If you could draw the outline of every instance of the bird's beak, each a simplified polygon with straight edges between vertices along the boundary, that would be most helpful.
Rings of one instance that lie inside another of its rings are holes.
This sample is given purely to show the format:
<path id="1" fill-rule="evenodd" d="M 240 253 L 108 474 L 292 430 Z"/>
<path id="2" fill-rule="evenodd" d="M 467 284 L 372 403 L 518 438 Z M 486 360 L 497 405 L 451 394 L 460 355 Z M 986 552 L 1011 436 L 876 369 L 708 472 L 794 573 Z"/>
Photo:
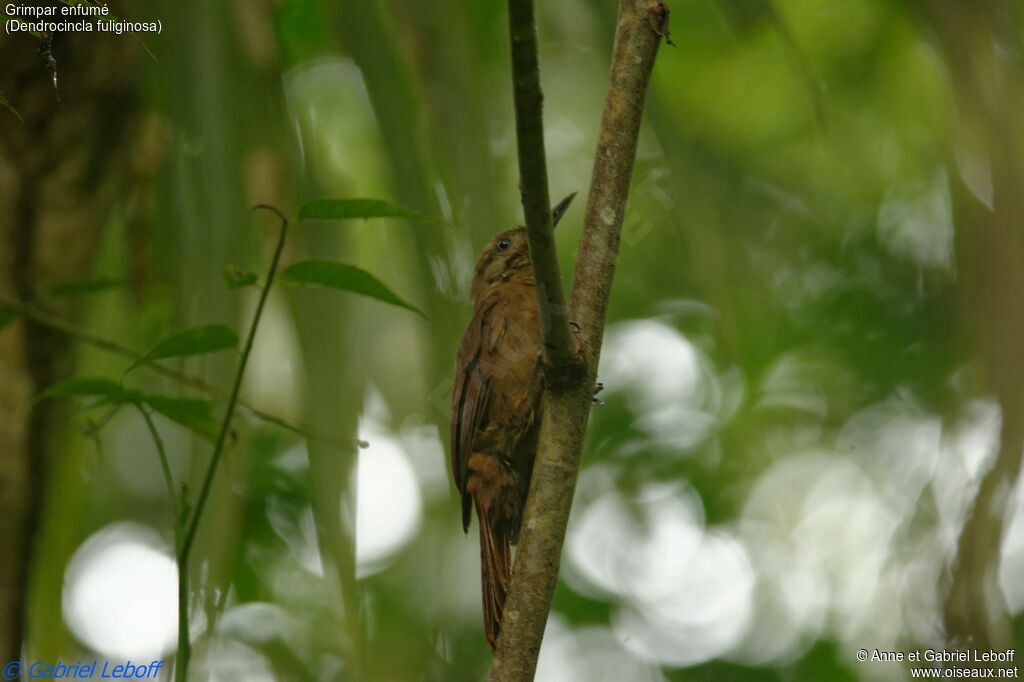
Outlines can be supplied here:
<path id="1" fill-rule="evenodd" d="M 553 227 L 557 226 L 560 220 L 567 210 L 576 195 L 575 191 L 557 204 L 552 210 L 552 219 Z"/>

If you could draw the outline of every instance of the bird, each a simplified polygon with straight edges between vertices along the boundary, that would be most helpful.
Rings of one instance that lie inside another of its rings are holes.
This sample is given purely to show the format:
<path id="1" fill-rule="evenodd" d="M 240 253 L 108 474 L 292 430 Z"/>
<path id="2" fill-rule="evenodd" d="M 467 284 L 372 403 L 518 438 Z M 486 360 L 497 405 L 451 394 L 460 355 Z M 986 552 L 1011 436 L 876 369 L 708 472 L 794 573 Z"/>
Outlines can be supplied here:
<path id="1" fill-rule="evenodd" d="M 537 447 L 543 394 L 542 337 L 540 316 L 526 230 L 520 227 L 500 232 L 485 246 L 476 263 L 470 289 L 473 315 L 458 346 L 451 411 L 451 472 L 461 500 L 463 531 L 468 534 L 474 507 L 479 528 L 482 594 L 485 636 L 491 650 L 495 650 L 511 575 L 511 546 L 517 542 Z M 556 226 L 575 196 L 573 192 L 552 209 L 552 223 Z"/>

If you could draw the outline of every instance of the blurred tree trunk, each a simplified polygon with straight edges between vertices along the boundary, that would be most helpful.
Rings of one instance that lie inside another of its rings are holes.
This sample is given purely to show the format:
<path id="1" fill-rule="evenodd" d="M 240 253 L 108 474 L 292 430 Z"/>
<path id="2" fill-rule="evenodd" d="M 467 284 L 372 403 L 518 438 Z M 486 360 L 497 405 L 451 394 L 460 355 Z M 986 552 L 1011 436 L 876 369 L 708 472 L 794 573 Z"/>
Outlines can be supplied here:
<path id="1" fill-rule="evenodd" d="M 1011 633 L 1005 602 L 997 580 L 1004 518 L 1010 490 L 1019 476 L 1024 436 L 1024 360 L 1024 317 L 1018 309 L 1024 297 L 1024 204 L 1020 192 L 1024 184 L 1024 141 L 1018 116 L 1024 103 L 1024 75 L 1017 32 L 1021 12 L 1014 3 L 997 2 L 981 4 L 952 0 L 923 3 L 922 9 L 947 59 L 956 99 L 961 145 L 967 145 L 988 162 L 991 178 L 990 197 L 965 185 L 960 193 L 962 289 L 962 317 L 965 329 L 982 356 L 988 387 L 998 399 L 1002 414 L 1000 444 L 994 464 L 984 476 L 959 539 L 945 611 L 946 634 L 952 641 L 978 648 L 1009 646 Z"/>
<path id="2" fill-rule="evenodd" d="M 136 113 L 132 66 L 138 43 L 132 37 L 100 34 L 58 35 L 52 43 L 61 98 L 59 103 L 52 76 L 40 51 L 41 41 L 28 34 L 16 34 L 0 40 L 0 90 L 24 120 L 20 121 L 11 111 L 0 111 L 0 297 L 39 302 L 49 284 L 83 279 L 88 271 L 99 233 L 130 169 L 130 143 Z M 70 371 L 69 339 L 37 324 L 22 320 L 0 332 L 0 660 L 19 659 L 26 625 L 26 606 L 34 539 L 43 504 L 49 455 L 61 432 L 65 417 L 54 402 L 31 403 L 35 393 Z M 47 306 L 64 315 L 73 314 L 73 302 L 48 302 Z"/>

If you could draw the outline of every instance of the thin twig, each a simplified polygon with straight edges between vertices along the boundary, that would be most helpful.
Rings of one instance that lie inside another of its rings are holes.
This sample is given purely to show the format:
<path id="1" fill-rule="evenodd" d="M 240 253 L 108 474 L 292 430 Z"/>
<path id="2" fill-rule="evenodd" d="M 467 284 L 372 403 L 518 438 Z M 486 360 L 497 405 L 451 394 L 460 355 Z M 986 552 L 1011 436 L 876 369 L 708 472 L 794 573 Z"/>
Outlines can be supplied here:
<path id="1" fill-rule="evenodd" d="M 548 382 L 558 381 L 561 374 L 573 367 L 574 361 L 563 289 L 553 234 L 553 224 L 548 184 L 542 117 L 543 99 L 541 88 L 533 0 L 509 0 L 509 20 L 521 194 L 542 325 L 545 361 L 545 376 Z"/>
<path id="2" fill-rule="evenodd" d="M 178 618 L 178 645 L 175 662 L 175 682 L 187 682 L 187 674 L 191 653 L 189 618 L 189 607 L 190 597 L 189 574 L 187 567 L 187 563 L 179 554 L 176 558 L 178 576 L 178 600 L 177 604 Z"/>
<path id="3" fill-rule="evenodd" d="M 141 403 L 133 403 L 144 419 L 156 448 L 163 475 L 174 514 L 177 519 L 177 498 L 174 487 L 173 478 L 170 468 L 168 458 L 163 440 L 156 428 L 151 415 Z"/>
<path id="4" fill-rule="evenodd" d="M 213 452 L 209 461 L 191 518 L 178 549 L 179 579 L 179 627 L 182 614 L 187 618 L 187 608 L 182 606 L 182 600 L 188 597 L 187 585 L 182 589 L 182 581 L 187 580 L 189 556 L 209 497 L 217 467 L 222 456 L 247 365 L 249 360 L 262 315 L 277 269 L 283 250 L 287 234 L 288 220 L 278 209 L 267 205 L 257 205 L 257 209 L 269 210 L 277 215 L 281 221 L 280 233 L 264 285 L 261 292 L 234 380 L 227 406 Z M 182 682 L 187 679 L 187 670 L 189 659 L 188 634 L 186 626 L 184 632 L 185 642 L 180 641 L 176 669 L 177 679 Z"/>
<path id="5" fill-rule="evenodd" d="M 581 245 L 569 310 L 570 318 L 579 325 L 586 376 L 547 389 L 538 447 L 509 594 L 504 610 L 502 628 L 490 675 L 491 682 L 525 682 L 532 681 L 554 591 L 590 408 L 615 264 L 647 88 L 661 36 L 668 33 L 668 9 L 663 3 L 649 0 L 620 0 L 609 87 L 595 159 Z M 518 0 L 510 0 L 510 14 L 514 14 Z M 514 75 L 517 85 L 521 75 L 516 71 Z"/>
<path id="6" fill-rule="evenodd" d="M 177 675 L 179 681 L 184 682 L 187 669 L 187 662 L 190 657 L 190 649 L 188 607 L 189 588 L 187 566 L 176 553 L 175 558 L 178 575 L 178 610 L 179 622 L 177 663 L 181 671 Z M 156 448 L 173 513 L 176 547 L 181 539 L 183 500 L 179 502 L 175 489 L 164 442 L 157 429 L 150 413 L 141 403 L 137 402 L 133 404 L 142 415 Z"/>
<path id="7" fill-rule="evenodd" d="M 119 356 L 135 361 L 141 359 L 143 355 L 115 341 L 98 335 L 82 327 L 28 303 L 0 297 L 0 309 L 7 309 L 23 317 L 82 342 Z M 302 422 L 294 422 L 261 410 L 239 399 L 238 406 L 256 418 L 285 429 L 297 435 L 340 448 L 351 447 L 352 442 L 337 435 L 322 431 Z M 230 396 L 229 392 L 206 382 L 202 379 L 155 362 L 149 362 L 142 366 L 182 385 L 190 387 L 218 399 L 225 400 Z"/>

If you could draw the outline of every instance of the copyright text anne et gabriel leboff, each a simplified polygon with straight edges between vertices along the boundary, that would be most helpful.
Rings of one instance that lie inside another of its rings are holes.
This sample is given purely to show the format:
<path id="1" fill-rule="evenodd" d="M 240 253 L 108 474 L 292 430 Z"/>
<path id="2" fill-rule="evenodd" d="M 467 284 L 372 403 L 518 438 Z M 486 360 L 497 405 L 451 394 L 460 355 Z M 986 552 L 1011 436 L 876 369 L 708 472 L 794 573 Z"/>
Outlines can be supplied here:
<path id="1" fill-rule="evenodd" d="M 82 679 L 116 679 L 120 680 L 141 679 L 157 679 L 164 664 L 164 660 L 153 660 L 149 662 L 133 663 L 130 659 L 124 663 L 113 663 L 108 660 L 94 660 L 90 662 L 77 661 L 71 664 L 61 661 L 49 661 L 38 660 L 29 662 L 9 661 L 2 669 L 3 680 L 14 680 L 23 675 L 25 679 L 37 680 L 61 679 L 65 680 Z"/>
<path id="2" fill-rule="evenodd" d="M 127 21 L 112 14 L 104 3 L 78 4 L 40 5 L 21 2 L 3 4 L 5 32 L 9 34 L 23 32 L 50 33 L 60 32 L 89 33 L 93 32 L 121 34 L 126 33 L 162 33 L 162 21 Z"/>
<path id="3" fill-rule="evenodd" d="M 967 649 L 937 650 L 933 649 L 904 651 L 895 651 L 876 649 L 870 650 L 862 649 L 857 652 L 857 658 L 861 661 L 891 662 L 896 661 L 954 663 L 960 662 L 991 663 L 1000 663 L 1013 662 L 1015 658 L 1015 649 L 999 650 Z"/>
<path id="4" fill-rule="evenodd" d="M 861 649 L 855 654 L 858 661 L 872 663 L 909 663 L 910 677 L 927 679 L 942 678 L 955 678 L 1018 679 L 1021 675 L 1019 669 L 1015 664 L 1015 649 L 1000 650 L 990 649 L 931 649 L 898 651 L 875 648 L 871 650 Z"/>

